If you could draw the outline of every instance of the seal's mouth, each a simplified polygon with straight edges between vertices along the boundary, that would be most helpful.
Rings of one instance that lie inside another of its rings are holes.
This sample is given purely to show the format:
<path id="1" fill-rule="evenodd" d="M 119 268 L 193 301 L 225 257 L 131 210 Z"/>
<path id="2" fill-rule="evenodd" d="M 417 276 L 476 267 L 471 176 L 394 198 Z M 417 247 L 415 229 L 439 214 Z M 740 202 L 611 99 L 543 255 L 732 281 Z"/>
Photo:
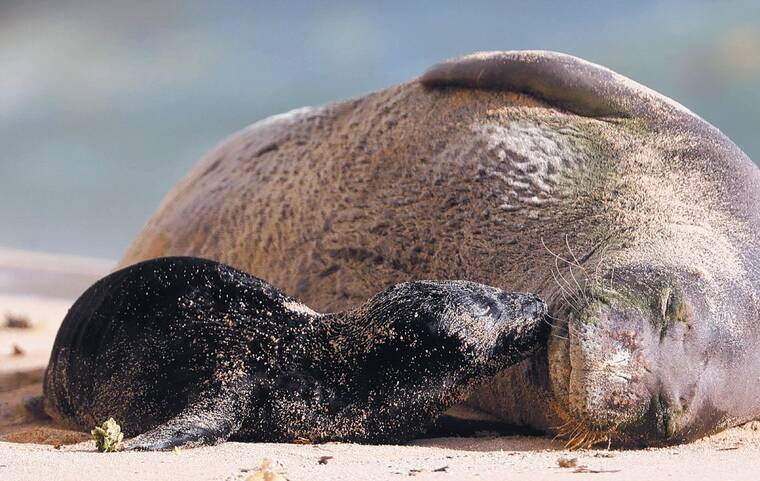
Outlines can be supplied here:
<path id="1" fill-rule="evenodd" d="M 606 444 L 607 448 L 611 447 L 617 433 L 615 429 L 603 430 L 594 429 L 586 420 L 578 417 L 569 413 L 565 410 L 557 403 L 552 403 L 551 407 L 554 411 L 554 415 L 565 421 L 553 429 L 556 433 L 556 437 L 566 439 L 565 447 L 570 450 L 583 449 L 589 449 L 595 446 Z"/>

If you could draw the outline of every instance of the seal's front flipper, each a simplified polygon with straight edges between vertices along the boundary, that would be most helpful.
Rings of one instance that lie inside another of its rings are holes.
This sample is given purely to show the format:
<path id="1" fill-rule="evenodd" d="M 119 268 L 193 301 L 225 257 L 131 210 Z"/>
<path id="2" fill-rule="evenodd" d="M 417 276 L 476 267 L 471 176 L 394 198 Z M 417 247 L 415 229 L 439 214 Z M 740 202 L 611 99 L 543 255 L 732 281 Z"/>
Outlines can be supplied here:
<path id="1" fill-rule="evenodd" d="M 171 449 L 177 447 L 192 447 L 204 445 L 214 445 L 225 441 L 239 430 L 243 423 L 250 398 L 251 393 L 247 382 L 239 381 L 233 385 L 222 388 L 222 392 L 213 396 L 206 396 L 191 404 L 176 416 L 146 432 L 132 438 L 124 442 L 124 450 L 138 450 L 147 451 Z"/>

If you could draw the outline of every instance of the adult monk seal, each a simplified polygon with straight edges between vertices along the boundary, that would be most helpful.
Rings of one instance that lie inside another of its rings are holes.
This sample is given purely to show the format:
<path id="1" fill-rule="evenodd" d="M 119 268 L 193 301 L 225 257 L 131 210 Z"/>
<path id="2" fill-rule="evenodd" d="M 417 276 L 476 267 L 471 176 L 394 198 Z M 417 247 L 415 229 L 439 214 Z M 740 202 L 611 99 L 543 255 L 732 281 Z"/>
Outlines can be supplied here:
<path id="1" fill-rule="evenodd" d="M 59 329 L 44 382 L 44 408 L 54 419 L 77 428 L 89 428 L 113 416 L 129 436 L 139 435 L 126 442 L 126 449 L 148 450 L 216 443 L 229 439 L 286 442 L 304 438 L 313 441 L 401 442 L 424 433 L 444 411 L 472 391 L 473 384 L 526 357 L 540 343 L 546 330 L 546 305 L 534 295 L 513 293 L 466 281 L 419 281 L 396 284 L 350 311 L 321 315 L 261 280 L 223 264 L 196 258 L 153 259 L 118 271 L 93 284 L 72 307 Z"/>
<path id="2" fill-rule="evenodd" d="M 494 52 L 473 54 L 434 66 L 419 79 L 353 100 L 274 116 L 250 126 L 212 150 L 164 201 L 122 260 L 123 265 L 159 255 L 200 254 L 251 271 L 321 309 L 341 309 L 388 285 L 416 278 L 462 278 L 513 291 L 533 292 L 548 301 L 555 328 L 546 349 L 484 384 L 468 405 L 512 423 L 563 434 L 575 447 L 605 441 L 623 445 L 685 442 L 760 415 L 760 327 L 758 294 L 760 290 L 760 172 L 747 156 L 715 128 L 679 104 L 612 71 L 571 56 L 549 52 Z"/>

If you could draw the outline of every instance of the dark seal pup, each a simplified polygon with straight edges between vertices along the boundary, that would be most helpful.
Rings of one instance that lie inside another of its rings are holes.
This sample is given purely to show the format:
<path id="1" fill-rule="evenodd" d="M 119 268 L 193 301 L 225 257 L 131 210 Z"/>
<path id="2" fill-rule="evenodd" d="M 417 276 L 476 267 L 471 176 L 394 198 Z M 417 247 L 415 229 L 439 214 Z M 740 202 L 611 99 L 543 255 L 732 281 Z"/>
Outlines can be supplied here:
<path id="1" fill-rule="evenodd" d="M 55 420 L 85 430 L 113 416 L 129 437 L 125 448 L 149 450 L 218 443 L 228 439 L 287 442 L 303 438 L 316 442 L 333 440 L 371 443 L 404 441 L 423 433 L 450 406 L 462 400 L 476 383 L 525 357 L 541 342 L 546 305 L 534 295 L 510 293 L 466 281 L 419 281 L 395 285 L 350 311 L 320 315 L 263 281 L 226 265 L 195 258 L 161 258 L 119 270 L 96 283 L 75 302 L 59 329 L 44 382 L 44 408 Z"/>
<path id="2" fill-rule="evenodd" d="M 482 385 L 466 405 L 506 421 L 565 435 L 573 445 L 673 443 L 687 441 L 760 416 L 760 228 L 760 170 L 727 136 L 679 104 L 602 66 L 555 52 L 480 52 L 436 65 L 417 79 L 349 101 L 274 116 L 250 126 L 213 149 L 167 197 L 123 259 L 122 266 L 155 256 L 190 255 L 210 258 L 259 275 L 319 310 L 338 310 L 359 303 L 384 286 L 415 279 L 467 279 L 511 291 L 532 292 L 548 302 L 555 327 L 547 348 Z"/>

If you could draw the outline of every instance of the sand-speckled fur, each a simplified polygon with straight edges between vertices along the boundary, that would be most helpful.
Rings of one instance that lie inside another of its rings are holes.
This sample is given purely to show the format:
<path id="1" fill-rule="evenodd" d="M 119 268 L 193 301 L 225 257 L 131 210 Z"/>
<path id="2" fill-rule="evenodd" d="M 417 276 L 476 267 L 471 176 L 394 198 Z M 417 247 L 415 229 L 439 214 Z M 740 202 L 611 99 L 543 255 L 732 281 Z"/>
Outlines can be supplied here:
<path id="1" fill-rule="evenodd" d="M 263 281 L 226 265 L 198 258 L 170 257 L 143 262 L 116 272 L 97 282 L 77 300 L 60 327 L 44 379 L 44 409 L 57 421 L 79 429 L 88 429 L 114 417 L 129 437 L 125 448 L 149 450 L 223 442 L 228 439 L 289 442 L 306 441 L 402 442 L 424 433 L 450 406 L 463 401 L 480 381 L 528 356 L 543 342 L 547 329 L 545 304 L 534 295 L 507 292 L 467 281 L 419 281 L 397 284 L 350 310 L 323 315 L 317 313 Z"/>

